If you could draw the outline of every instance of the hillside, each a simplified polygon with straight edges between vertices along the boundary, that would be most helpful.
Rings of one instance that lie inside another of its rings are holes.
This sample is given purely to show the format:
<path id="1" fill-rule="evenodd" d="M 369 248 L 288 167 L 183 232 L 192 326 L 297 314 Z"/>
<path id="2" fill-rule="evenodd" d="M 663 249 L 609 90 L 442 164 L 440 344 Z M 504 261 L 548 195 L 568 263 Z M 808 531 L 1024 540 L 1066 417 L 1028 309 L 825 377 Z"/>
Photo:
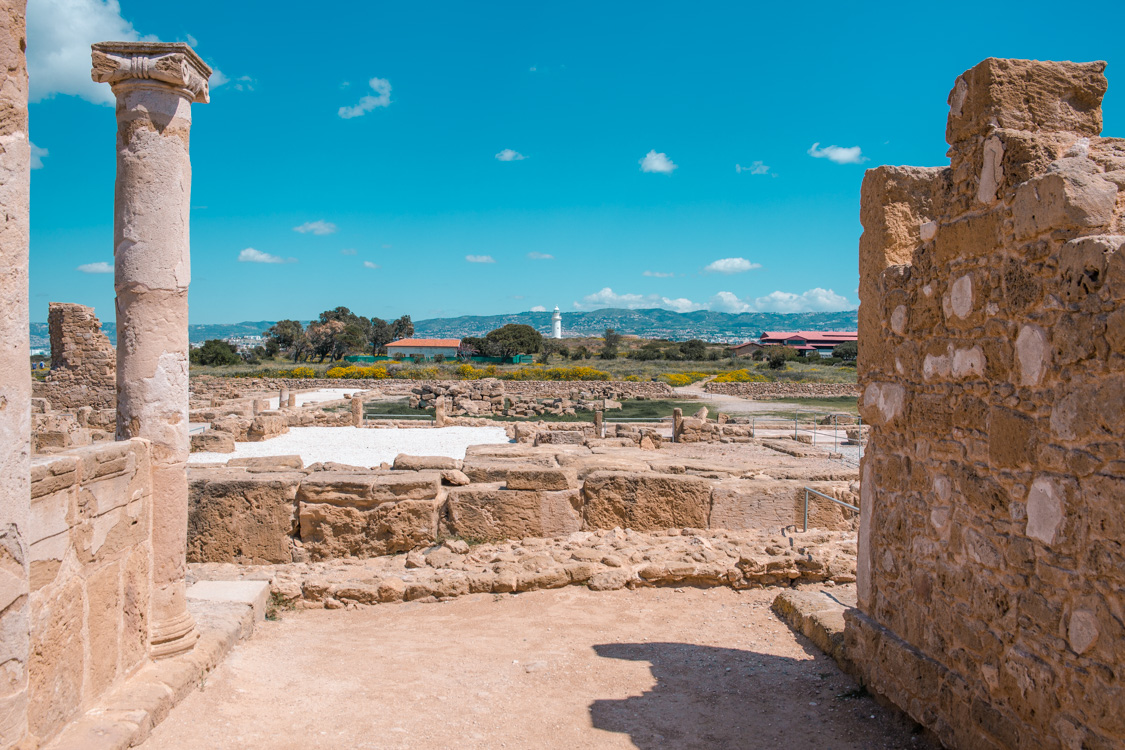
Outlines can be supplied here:
<path id="1" fill-rule="evenodd" d="M 736 314 L 706 311 L 678 313 L 661 309 L 633 310 L 608 308 L 589 312 L 565 312 L 562 316 L 564 336 L 600 336 L 607 327 L 626 335 L 681 340 L 696 338 L 718 342 L 738 342 L 757 337 L 765 330 L 855 330 L 857 326 L 857 311 L 784 314 L 780 313 L 744 313 Z M 545 333 L 550 330 L 551 312 L 523 312 L 497 316 L 468 316 L 415 321 L 416 334 L 435 337 L 450 336 L 479 336 L 505 324 L 518 323 L 530 325 Z"/>
<path id="2" fill-rule="evenodd" d="M 723 343 L 739 342 L 758 337 L 763 330 L 855 330 L 857 323 L 856 311 L 787 314 L 779 313 L 745 313 L 737 314 L 703 311 L 680 313 L 659 309 L 637 310 L 608 308 L 594 311 L 562 313 L 564 336 L 600 336 L 607 327 L 626 335 L 677 340 L 696 338 Z M 502 315 L 428 319 L 415 321 L 416 335 L 430 337 L 480 336 L 508 323 L 528 324 L 545 333 L 550 330 L 551 312 L 523 312 Z M 226 324 L 193 324 L 189 326 L 189 338 L 194 343 L 216 338 L 260 334 L 274 324 L 273 320 Z M 50 348 L 47 323 L 31 323 L 31 348 Z M 103 328 L 112 343 L 117 344 L 115 323 L 103 323 Z"/>

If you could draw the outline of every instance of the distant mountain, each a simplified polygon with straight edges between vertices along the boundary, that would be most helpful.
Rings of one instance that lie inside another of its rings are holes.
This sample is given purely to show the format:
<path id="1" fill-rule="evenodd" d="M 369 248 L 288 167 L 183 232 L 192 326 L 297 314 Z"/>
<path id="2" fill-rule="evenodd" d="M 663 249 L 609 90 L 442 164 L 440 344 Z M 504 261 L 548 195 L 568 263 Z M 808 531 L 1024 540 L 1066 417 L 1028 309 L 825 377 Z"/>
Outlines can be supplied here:
<path id="1" fill-rule="evenodd" d="M 855 330 L 857 326 L 857 311 L 805 313 L 744 313 L 736 314 L 706 311 L 678 313 L 661 309 L 634 310 L 608 308 L 589 312 L 566 312 L 562 314 L 563 334 L 568 337 L 601 336 L 607 327 L 625 335 L 676 340 L 699 339 L 727 343 L 756 339 L 765 330 L 785 331 L 804 330 Z M 546 334 L 551 328 L 551 312 L 522 312 L 502 315 L 428 319 L 415 321 L 415 336 L 450 337 L 479 336 L 509 323 L 527 324 Z M 196 343 L 210 339 L 261 334 L 273 325 L 274 320 L 225 324 L 189 324 L 189 341 Z M 49 335 L 46 323 L 31 323 L 31 348 L 49 349 Z M 116 326 L 109 321 L 101 326 L 111 341 L 116 346 Z"/>
<path id="2" fill-rule="evenodd" d="M 564 337 L 601 336 L 606 328 L 614 328 L 618 333 L 643 337 L 682 340 L 694 338 L 726 343 L 756 338 L 765 330 L 855 330 L 857 326 L 857 311 L 802 313 L 728 313 L 705 311 L 679 313 L 661 309 L 633 310 L 614 308 L 585 312 L 564 312 L 561 317 Z M 508 323 L 528 324 L 544 333 L 550 332 L 551 312 L 523 312 L 496 316 L 466 316 L 415 321 L 415 335 L 436 337 L 479 336 Z"/>
<path id="3" fill-rule="evenodd" d="M 252 322 L 248 321 L 239 323 L 227 324 L 189 324 L 189 340 L 193 343 L 202 342 L 209 339 L 224 339 L 237 336 L 260 335 L 274 324 L 274 321 L 264 321 Z M 50 349 L 49 332 L 47 323 L 30 323 L 31 348 L 43 348 Z M 106 334 L 112 344 L 116 345 L 116 327 L 114 322 L 102 322 L 102 329 Z"/>

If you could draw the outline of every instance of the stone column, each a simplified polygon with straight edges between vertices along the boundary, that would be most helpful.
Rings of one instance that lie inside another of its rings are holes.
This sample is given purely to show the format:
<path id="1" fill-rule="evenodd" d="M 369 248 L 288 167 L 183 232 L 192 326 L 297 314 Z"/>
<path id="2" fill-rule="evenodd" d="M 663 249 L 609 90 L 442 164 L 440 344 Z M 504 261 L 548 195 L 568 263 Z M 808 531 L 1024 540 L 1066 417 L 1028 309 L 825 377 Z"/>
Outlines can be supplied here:
<path id="1" fill-rule="evenodd" d="M 289 391 L 287 387 L 281 386 L 279 393 L 279 401 L 278 408 L 284 408 L 288 405 L 289 397 Z"/>
<path id="2" fill-rule="evenodd" d="M 594 430 L 596 439 L 605 437 L 604 432 L 604 413 L 600 408 L 594 411 Z"/>
<path id="3" fill-rule="evenodd" d="M 682 409 L 678 407 L 673 409 L 673 429 L 672 442 L 676 443 L 680 441 L 680 437 L 682 432 L 683 416 Z"/>
<path id="4" fill-rule="evenodd" d="M 29 298 L 28 273 L 30 166 L 27 101 L 28 95 L 25 53 L 25 0 L 0 0 L 0 68 L 3 72 L 3 84 L 0 88 L 0 285 L 0 635 L 0 664 L 4 665 L 0 689 L 0 748 L 9 748 L 20 742 L 27 733 L 29 630 L 28 528 L 30 512 L 30 464 L 31 380 L 29 364 Z"/>
<path id="5" fill-rule="evenodd" d="M 290 407 L 296 407 L 297 403 L 296 394 L 292 392 L 288 393 L 287 404 Z"/>
<path id="6" fill-rule="evenodd" d="M 356 427 L 362 427 L 363 423 L 363 402 L 358 392 L 352 395 L 350 406 L 351 406 L 352 424 Z"/>
<path id="7" fill-rule="evenodd" d="M 438 396 L 435 402 L 435 419 L 434 426 L 438 428 L 444 427 L 446 422 L 446 417 L 445 396 Z"/>
<path id="8" fill-rule="evenodd" d="M 185 44 L 108 42 L 92 45 L 92 79 L 110 84 L 117 99 L 116 113 L 118 125 L 114 239 L 117 324 L 117 439 L 139 437 L 151 440 L 154 499 L 152 525 L 153 591 L 149 649 L 153 659 L 190 651 L 199 636 L 186 606 L 184 577 L 188 502 L 186 463 L 189 452 L 188 421 L 188 290 L 190 278 L 189 230 L 191 173 L 189 142 L 192 102 L 208 102 L 208 79 L 212 70 Z"/>

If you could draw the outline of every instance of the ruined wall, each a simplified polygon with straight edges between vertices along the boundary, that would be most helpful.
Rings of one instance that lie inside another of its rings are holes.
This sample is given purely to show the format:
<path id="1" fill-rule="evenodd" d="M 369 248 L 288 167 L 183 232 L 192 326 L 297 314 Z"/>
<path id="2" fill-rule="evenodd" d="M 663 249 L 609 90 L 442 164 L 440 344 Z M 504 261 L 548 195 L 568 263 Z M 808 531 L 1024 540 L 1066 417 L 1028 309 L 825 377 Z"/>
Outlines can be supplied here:
<path id="1" fill-rule="evenodd" d="M 0 210 L 0 634 L 0 748 L 9 748 L 22 740 L 27 728 L 28 586 L 27 558 L 31 378 L 29 367 L 28 276 L 30 166 L 27 102 L 28 83 L 25 55 L 25 0 L 0 0 L 0 72 L 4 76 L 0 92 Z"/>
<path id="2" fill-rule="evenodd" d="M 50 303 L 48 321 L 51 346 L 51 370 L 45 382 L 34 384 L 34 396 L 48 399 L 53 409 L 70 409 L 87 406 L 99 409 L 115 408 L 116 402 L 116 354 L 91 307 L 67 303 Z"/>
<path id="3" fill-rule="evenodd" d="M 29 727 L 31 734 L 45 741 L 147 659 L 152 558 L 151 535 L 152 485 L 148 443 L 139 439 L 80 448 L 32 460 L 30 551 L 31 654 L 29 664 Z"/>
<path id="4" fill-rule="evenodd" d="M 1104 63 L 1075 64 L 989 59 L 957 78 L 951 94 L 947 133 L 951 163 L 947 168 L 880 167 L 866 173 L 861 206 L 859 346 L 862 417 L 872 428 L 861 471 L 862 503 L 858 573 L 859 610 L 848 614 L 847 650 L 871 689 L 891 699 L 953 747 L 1120 747 L 1125 739 L 1125 513 L 1125 183 L 1125 140 L 1100 138 Z"/>
<path id="5" fill-rule="evenodd" d="M 748 383 L 723 383 L 707 382 L 703 388 L 710 393 L 732 395 L 752 399 L 763 399 L 792 397 L 821 398 L 850 396 L 859 397 L 859 385 L 844 383 L 800 383 L 778 382 Z"/>

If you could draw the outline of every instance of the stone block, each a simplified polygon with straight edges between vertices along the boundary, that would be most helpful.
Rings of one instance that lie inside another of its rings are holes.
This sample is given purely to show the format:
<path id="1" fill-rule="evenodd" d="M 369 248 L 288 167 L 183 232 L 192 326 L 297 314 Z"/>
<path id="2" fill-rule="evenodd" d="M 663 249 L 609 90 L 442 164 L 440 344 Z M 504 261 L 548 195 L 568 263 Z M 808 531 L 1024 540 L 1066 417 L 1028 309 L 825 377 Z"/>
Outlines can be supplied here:
<path id="1" fill-rule="evenodd" d="M 299 506 L 300 534 L 305 550 L 315 559 L 342 557 L 368 557 L 398 553 L 433 544 L 436 538 L 439 513 L 444 501 L 437 499 L 408 499 L 371 506 L 338 505 L 326 503 L 301 502 Z"/>
<path id="2" fill-rule="evenodd" d="M 706 529 L 711 511 L 711 483 L 706 479 L 692 476 L 648 473 L 598 472 L 587 476 L 583 489 L 583 529 L 612 529 L 616 527 L 629 528 L 641 531 L 689 527 Z"/>
<path id="3" fill-rule="evenodd" d="M 197 469 L 190 472 L 187 557 L 190 562 L 226 562 L 242 564 L 288 563 L 292 561 L 291 545 L 297 519 L 297 490 L 306 476 L 298 472 L 248 473 L 226 469 Z"/>
<path id="4" fill-rule="evenodd" d="M 392 468 L 399 471 L 446 470 L 458 470 L 462 468 L 462 461 L 457 459 L 443 456 L 417 456 L 405 454 L 398 454 L 394 460 Z"/>
<path id="5" fill-rule="evenodd" d="M 586 438 L 584 432 L 579 430 L 548 430 L 537 433 L 535 440 L 535 445 L 581 445 L 585 444 Z"/>
<path id="6" fill-rule="evenodd" d="M 466 539 L 489 541 L 565 535 L 579 530 L 581 526 L 580 508 L 581 496 L 578 490 L 547 491 L 513 490 L 496 487 L 469 487 L 449 490 L 446 523 L 451 533 Z"/>
<path id="7" fill-rule="evenodd" d="M 244 605 L 252 610 L 254 621 L 264 621 L 270 594 L 270 585 L 268 581 L 238 580 L 240 581 L 198 581 L 187 589 L 186 596 L 189 601 L 233 603 Z"/>
<path id="8" fill-rule="evenodd" d="M 579 487 L 576 469 L 537 467 L 514 467 L 508 470 L 506 482 L 507 488 L 511 490 L 528 490 L 549 491 L 575 489 Z"/>
<path id="9" fill-rule="evenodd" d="M 272 471 L 301 471 L 304 467 L 303 460 L 300 455 L 280 455 L 276 456 L 248 457 L 231 458 L 226 465 L 232 468 L 244 468 L 251 471 L 259 470 Z"/>
<path id="10" fill-rule="evenodd" d="M 958 77 L 949 96 L 950 110 L 945 139 L 951 144 L 987 134 L 995 127 L 1029 131 L 1067 131 L 1089 136 L 1099 136 L 1102 125 L 1101 102 L 1108 86 L 1104 73 L 1105 62 L 1081 63 L 988 58 Z"/>
<path id="11" fill-rule="evenodd" d="M 210 429 L 191 435 L 191 452 L 199 452 L 231 453 L 235 451 L 235 436 L 230 433 Z"/>

